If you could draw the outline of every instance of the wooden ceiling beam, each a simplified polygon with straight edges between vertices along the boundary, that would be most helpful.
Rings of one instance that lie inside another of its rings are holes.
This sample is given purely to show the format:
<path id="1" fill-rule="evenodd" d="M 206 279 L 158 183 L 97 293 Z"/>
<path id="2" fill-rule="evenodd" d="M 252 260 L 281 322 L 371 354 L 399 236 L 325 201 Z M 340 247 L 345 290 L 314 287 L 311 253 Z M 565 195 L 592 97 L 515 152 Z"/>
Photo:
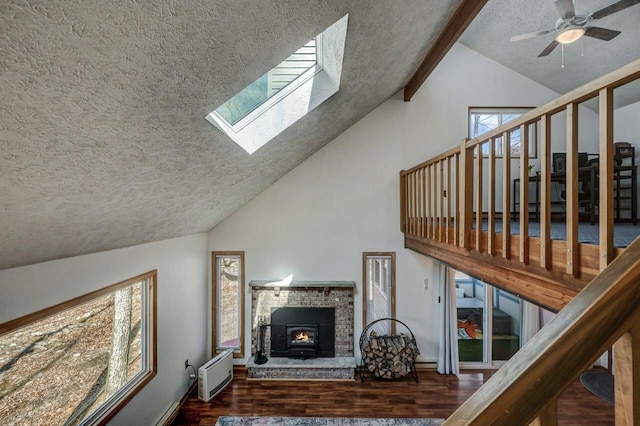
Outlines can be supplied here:
<path id="1" fill-rule="evenodd" d="M 404 101 L 408 102 L 426 80 L 427 78 L 477 15 L 489 0 L 462 0 L 460 4 L 441 32 L 424 59 L 407 84 L 404 89 Z"/>

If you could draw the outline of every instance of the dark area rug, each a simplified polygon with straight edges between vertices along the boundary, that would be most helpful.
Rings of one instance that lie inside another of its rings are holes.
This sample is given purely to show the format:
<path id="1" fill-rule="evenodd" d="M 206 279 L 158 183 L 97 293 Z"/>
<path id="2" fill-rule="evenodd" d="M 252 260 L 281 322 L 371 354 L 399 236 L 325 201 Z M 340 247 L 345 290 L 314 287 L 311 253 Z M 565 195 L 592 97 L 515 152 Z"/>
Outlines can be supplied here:
<path id="1" fill-rule="evenodd" d="M 581 383 L 591 392 L 602 399 L 612 404 L 614 403 L 614 376 L 606 371 L 590 371 L 582 374 L 580 378 Z"/>
<path id="2" fill-rule="evenodd" d="M 329 418 L 307 417 L 264 417 L 220 416 L 215 426 L 363 426 L 367 425 L 374 426 L 437 426 L 443 423 L 444 419 L 421 419 L 399 418 L 394 419 L 390 418 L 383 419 L 369 418 Z"/>

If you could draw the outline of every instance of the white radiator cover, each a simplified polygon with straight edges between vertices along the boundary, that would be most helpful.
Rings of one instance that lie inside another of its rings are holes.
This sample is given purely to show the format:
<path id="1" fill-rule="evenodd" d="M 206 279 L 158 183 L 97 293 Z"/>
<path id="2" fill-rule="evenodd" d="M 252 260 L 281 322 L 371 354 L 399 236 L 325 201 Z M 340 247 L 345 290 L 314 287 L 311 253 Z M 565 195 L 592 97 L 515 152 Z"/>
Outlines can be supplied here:
<path id="1" fill-rule="evenodd" d="M 199 368 L 198 373 L 198 398 L 204 402 L 208 402 L 227 386 L 233 380 L 233 350 L 227 349 Z"/>

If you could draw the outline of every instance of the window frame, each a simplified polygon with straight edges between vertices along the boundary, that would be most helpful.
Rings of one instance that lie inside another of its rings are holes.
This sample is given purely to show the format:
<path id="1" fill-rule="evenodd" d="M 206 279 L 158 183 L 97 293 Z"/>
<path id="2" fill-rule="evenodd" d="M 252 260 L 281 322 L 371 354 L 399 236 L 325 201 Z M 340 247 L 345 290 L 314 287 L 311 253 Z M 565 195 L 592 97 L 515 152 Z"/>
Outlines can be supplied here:
<path id="1" fill-rule="evenodd" d="M 385 298 L 391 297 L 391 318 L 396 318 L 396 252 L 362 252 L 362 274 L 363 302 L 362 306 L 363 316 L 363 327 L 367 326 L 367 307 L 368 301 L 367 299 L 369 295 L 368 290 L 368 260 L 372 259 L 375 266 L 379 265 L 379 278 L 384 272 L 383 262 L 380 262 L 381 258 L 389 259 L 390 267 L 388 271 L 390 291 L 388 293 L 382 289 L 380 292 Z M 391 333 L 395 334 L 396 330 L 395 321 L 391 321 Z M 378 288 L 382 285 L 378 282 L 373 284 Z"/>
<path id="2" fill-rule="evenodd" d="M 222 351 L 218 346 L 218 302 L 218 290 L 219 286 L 218 277 L 218 257 L 237 257 L 240 259 L 239 274 L 240 276 L 238 282 L 240 294 L 239 324 L 240 340 L 239 348 L 233 350 L 233 358 L 244 358 L 245 350 L 245 264 L 244 251 L 211 251 L 212 259 L 212 313 L 211 317 L 212 321 L 211 334 L 212 338 L 211 349 L 212 357 Z"/>
<path id="3" fill-rule="evenodd" d="M 479 113 L 489 115 L 499 115 L 500 117 L 505 114 L 519 114 L 522 116 L 536 107 L 518 106 L 514 107 L 498 106 L 486 107 L 488 106 L 470 106 L 468 109 L 468 125 L 467 127 L 469 139 L 479 138 L 483 134 L 473 136 L 471 128 L 472 124 L 472 114 Z M 528 125 L 529 131 L 529 146 L 528 159 L 536 159 L 538 155 L 538 132 L 537 123 Z M 484 147 L 488 143 L 496 143 L 495 158 L 504 158 L 504 142 L 501 137 L 497 137 L 480 145 Z M 512 145 L 510 158 L 515 159 L 520 157 L 520 153 L 514 153 Z M 485 152 L 483 148 L 483 157 L 488 157 L 488 146 Z M 505 124 L 500 119 L 499 127 Z"/>
<path id="4" fill-rule="evenodd" d="M 126 280 L 86 294 L 13 320 L 0 324 L 0 336 L 45 319 L 49 317 L 74 308 L 98 298 L 115 292 L 120 289 L 146 280 L 148 284 L 143 284 L 143 299 L 147 301 L 143 305 L 141 314 L 146 331 L 146 336 L 142 335 L 142 357 L 146 359 L 147 369 L 143 363 L 142 369 L 121 388 L 101 405 L 79 425 L 106 424 L 139 392 L 157 375 L 157 270 L 153 270 Z"/>

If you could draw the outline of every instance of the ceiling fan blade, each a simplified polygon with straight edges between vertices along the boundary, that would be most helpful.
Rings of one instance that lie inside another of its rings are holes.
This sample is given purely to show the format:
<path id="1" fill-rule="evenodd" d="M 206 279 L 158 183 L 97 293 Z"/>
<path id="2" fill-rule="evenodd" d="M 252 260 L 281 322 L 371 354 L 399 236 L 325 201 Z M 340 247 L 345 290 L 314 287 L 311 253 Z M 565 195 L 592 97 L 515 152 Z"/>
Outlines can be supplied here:
<path id="1" fill-rule="evenodd" d="M 556 48 L 559 43 L 555 40 L 554 40 L 537 56 L 540 57 L 544 57 L 548 55 Z"/>
<path id="2" fill-rule="evenodd" d="M 510 39 L 512 42 L 519 41 L 550 33 L 550 32 L 555 31 L 552 29 L 550 30 L 542 30 L 530 33 L 514 36 Z"/>
<path id="3" fill-rule="evenodd" d="M 614 30 L 598 27 L 587 27 L 584 35 L 606 41 L 613 39 L 621 33 L 620 31 Z"/>
<path id="4" fill-rule="evenodd" d="M 559 16 L 563 19 L 570 19 L 575 17 L 575 10 L 573 0 L 557 0 L 554 2 Z"/>
<path id="5" fill-rule="evenodd" d="M 607 16 L 625 9 L 636 4 L 640 3 L 640 0 L 621 0 L 609 5 L 604 7 L 591 13 L 590 17 L 594 19 L 600 19 Z"/>

